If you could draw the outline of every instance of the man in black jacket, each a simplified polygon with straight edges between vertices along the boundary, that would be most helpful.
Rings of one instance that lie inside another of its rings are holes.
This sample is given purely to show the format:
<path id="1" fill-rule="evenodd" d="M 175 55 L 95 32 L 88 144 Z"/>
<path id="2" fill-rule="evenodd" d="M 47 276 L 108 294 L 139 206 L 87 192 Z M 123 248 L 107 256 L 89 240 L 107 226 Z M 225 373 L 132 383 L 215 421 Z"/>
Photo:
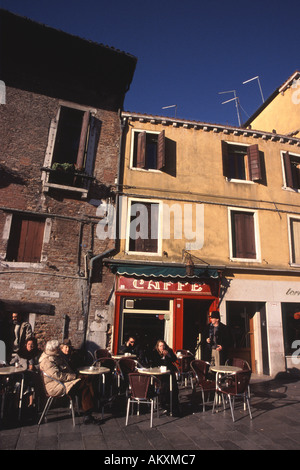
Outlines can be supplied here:
<path id="1" fill-rule="evenodd" d="M 205 332 L 204 337 L 204 360 L 208 361 L 213 365 L 224 365 L 226 360 L 228 359 L 228 349 L 230 346 L 230 334 L 229 330 L 227 326 L 220 322 L 220 315 L 218 311 L 213 311 L 211 314 L 211 322 L 208 326 Z"/>

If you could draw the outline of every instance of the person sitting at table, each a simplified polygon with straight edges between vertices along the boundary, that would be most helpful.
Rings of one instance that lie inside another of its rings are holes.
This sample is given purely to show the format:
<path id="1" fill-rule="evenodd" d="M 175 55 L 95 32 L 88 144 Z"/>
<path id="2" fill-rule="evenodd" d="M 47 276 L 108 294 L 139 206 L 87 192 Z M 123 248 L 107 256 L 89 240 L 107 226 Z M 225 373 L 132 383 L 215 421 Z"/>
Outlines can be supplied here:
<path id="1" fill-rule="evenodd" d="M 148 362 L 148 359 L 145 351 L 137 341 L 135 337 L 136 336 L 130 335 L 125 343 L 120 349 L 121 354 L 125 354 L 127 353 L 135 355 L 139 363 L 143 366 L 147 366 Z"/>
<path id="2" fill-rule="evenodd" d="M 84 378 L 79 378 L 69 365 L 63 356 L 60 352 L 59 342 L 56 340 L 51 340 L 46 343 L 45 350 L 42 354 L 39 361 L 41 370 L 46 374 L 44 377 L 44 381 L 47 392 L 53 396 L 58 396 L 62 394 L 64 390 L 63 386 L 58 381 L 63 382 L 66 389 L 66 393 L 72 397 L 79 395 L 81 399 L 81 404 L 84 415 L 84 424 L 97 423 L 92 414 L 94 406 L 94 393 L 92 383 Z"/>
<path id="3" fill-rule="evenodd" d="M 29 322 L 25 321 L 20 313 L 12 313 L 9 338 L 8 336 L 7 341 L 7 353 L 9 357 L 9 362 L 19 351 L 24 349 L 26 340 L 33 336 L 32 328 Z"/>
<path id="4" fill-rule="evenodd" d="M 164 340 L 158 340 L 156 344 L 152 354 L 151 363 L 152 367 L 157 367 L 166 366 L 167 370 L 170 370 L 172 378 L 172 395 L 173 413 L 174 415 L 179 414 L 179 392 L 175 372 L 176 374 L 177 368 L 174 363 L 176 362 L 177 358 L 173 350 L 168 346 Z M 170 404 L 169 402 L 170 396 L 170 384 L 169 375 L 160 375 L 159 378 L 162 385 L 160 393 L 160 404 L 166 411 Z"/>
<path id="5" fill-rule="evenodd" d="M 10 365 L 16 365 L 16 363 L 25 370 L 24 375 L 24 395 L 29 395 L 29 402 L 28 407 L 32 407 L 34 405 L 33 401 L 34 397 L 34 392 L 39 393 L 40 391 L 39 382 L 39 378 L 37 374 L 39 370 L 39 359 L 41 352 L 38 348 L 37 341 L 35 337 L 30 337 L 26 339 L 24 347 L 20 349 L 19 353 L 14 355 L 13 359 L 11 360 Z"/>

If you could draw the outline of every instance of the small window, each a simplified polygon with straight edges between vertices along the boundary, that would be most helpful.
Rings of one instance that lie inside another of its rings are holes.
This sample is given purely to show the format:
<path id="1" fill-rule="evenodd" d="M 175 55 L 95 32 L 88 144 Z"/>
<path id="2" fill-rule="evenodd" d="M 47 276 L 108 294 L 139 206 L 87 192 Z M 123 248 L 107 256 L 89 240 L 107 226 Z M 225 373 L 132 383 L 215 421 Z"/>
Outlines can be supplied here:
<path id="1" fill-rule="evenodd" d="M 130 217 L 129 240 L 128 246 L 130 252 L 157 253 L 158 251 L 158 228 L 159 208 L 159 204 L 141 201 L 132 201 L 130 207 Z"/>
<path id="2" fill-rule="evenodd" d="M 258 181 L 262 179 L 262 169 L 260 152 L 257 144 L 248 146 L 231 144 L 230 144 L 222 140 L 223 173 L 229 180 L 254 181 Z"/>
<path id="3" fill-rule="evenodd" d="M 149 132 L 141 131 L 133 131 L 133 144 L 132 167 L 135 168 L 140 168 L 148 170 L 152 169 L 161 170 L 165 165 L 165 131 L 158 133 Z"/>
<path id="4" fill-rule="evenodd" d="M 285 185 L 290 188 L 297 190 L 299 190 L 300 188 L 300 155 L 290 154 L 289 152 L 285 152 L 283 155 L 284 168 L 285 180 Z"/>
<path id="5" fill-rule="evenodd" d="M 13 215 L 8 243 L 7 247 L 6 260 L 9 261 L 22 262 L 39 263 L 41 259 L 43 241 L 45 224 L 45 219 L 31 218 L 18 215 Z"/>
<path id="6" fill-rule="evenodd" d="M 292 264 L 295 264 L 300 265 L 300 219 L 296 219 L 292 218 L 290 220 L 290 224 L 291 246 L 291 260 Z"/>
<path id="7" fill-rule="evenodd" d="M 254 213 L 245 211 L 231 211 L 231 220 L 232 242 L 232 257 L 242 259 L 257 259 L 255 237 L 255 226 Z"/>

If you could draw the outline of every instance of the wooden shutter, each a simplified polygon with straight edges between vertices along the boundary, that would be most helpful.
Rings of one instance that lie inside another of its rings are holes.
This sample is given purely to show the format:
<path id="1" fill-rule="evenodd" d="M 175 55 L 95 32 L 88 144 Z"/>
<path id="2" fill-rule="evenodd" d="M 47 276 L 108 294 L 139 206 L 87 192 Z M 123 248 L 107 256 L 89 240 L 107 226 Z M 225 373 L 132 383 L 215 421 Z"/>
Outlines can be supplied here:
<path id="1" fill-rule="evenodd" d="M 142 132 L 138 134 L 137 149 L 137 168 L 145 168 L 146 166 L 146 132 Z"/>
<path id="2" fill-rule="evenodd" d="M 89 122 L 90 115 L 89 111 L 86 111 L 83 115 L 81 132 L 77 156 L 76 164 L 76 168 L 80 170 L 83 169 L 84 165 L 85 155 L 86 143 L 87 133 Z"/>
<path id="3" fill-rule="evenodd" d="M 252 259 L 256 258 L 255 236 L 254 227 L 254 218 L 253 213 L 241 212 L 234 212 L 232 220 L 233 230 L 234 231 L 233 236 L 233 256 L 237 258 Z"/>
<path id="4" fill-rule="evenodd" d="M 165 166 L 165 132 L 164 130 L 159 134 L 157 144 L 157 169 L 160 170 Z"/>
<path id="5" fill-rule="evenodd" d="M 8 261 L 27 262 L 35 263 L 40 261 L 41 256 L 45 224 L 44 220 L 31 218 L 23 218 L 15 215 L 12 222 L 10 238 L 8 243 L 7 258 Z"/>
<path id="6" fill-rule="evenodd" d="M 259 149 L 257 144 L 253 145 L 252 145 L 247 148 L 248 162 L 250 177 L 251 180 L 254 181 L 261 180 L 262 178 L 261 166 Z"/>
<path id="7" fill-rule="evenodd" d="M 85 165 L 84 164 L 85 171 L 88 175 L 92 176 L 98 145 L 100 136 L 101 126 L 101 121 L 93 116 L 91 116 L 90 122 L 87 151 Z"/>
<path id="8" fill-rule="evenodd" d="M 230 178 L 229 169 L 229 159 L 228 146 L 227 142 L 223 141 L 221 141 L 222 156 L 223 168 L 223 175 L 228 178 Z"/>
<path id="9" fill-rule="evenodd" d="M 286 152 L 283 156 L 284 166 L 285 172 L 286 186 L 292 188 L 293 188 L 294 184 L 293 183 L 293 177 L 291 165 L 291 161 L 290 157 L 289 152 Z"/>

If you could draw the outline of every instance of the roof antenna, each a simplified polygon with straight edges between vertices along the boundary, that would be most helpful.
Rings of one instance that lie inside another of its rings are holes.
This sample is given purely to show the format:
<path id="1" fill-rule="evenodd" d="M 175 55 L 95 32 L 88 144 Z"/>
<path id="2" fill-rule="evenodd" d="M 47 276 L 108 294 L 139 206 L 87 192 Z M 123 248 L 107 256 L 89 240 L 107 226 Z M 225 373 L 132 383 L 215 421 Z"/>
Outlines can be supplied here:
<path id="1" fill-rule="evenodd" d="M 225 104 L 234 100 L 236 105 L 237 114 L 239 125 L 240 128 L 241 126 L 241 121 L 238 107 L 239 103 L 239 99 L 236 95 L 236 90 L 231 90 L 229 91 L 219 92 L 218 94 L 230 93 L 234 93 L 234 98 L 231 99 L 221 103 L 224 104 Z"/>
<path id="2" fill-rule="evenodd" d="M 250 79 L 243 82 L 243 84 L 245 84 L 256 79 L 258 80 L 258 83 L 262 99 L 263 104 L 265 100 L 264 99 L 264 98 L 260 82 L 259 77 L 260 76 L 255 76 L 257 77 L 254 77 Z"/>
<path id="3" fill-rule="evenodd" d="M 175 108 L 175 119 L 177 116 L 177 105 L 175 105 L 177 104 L 173 105 L 162 107 L 162 109 Z"/>

